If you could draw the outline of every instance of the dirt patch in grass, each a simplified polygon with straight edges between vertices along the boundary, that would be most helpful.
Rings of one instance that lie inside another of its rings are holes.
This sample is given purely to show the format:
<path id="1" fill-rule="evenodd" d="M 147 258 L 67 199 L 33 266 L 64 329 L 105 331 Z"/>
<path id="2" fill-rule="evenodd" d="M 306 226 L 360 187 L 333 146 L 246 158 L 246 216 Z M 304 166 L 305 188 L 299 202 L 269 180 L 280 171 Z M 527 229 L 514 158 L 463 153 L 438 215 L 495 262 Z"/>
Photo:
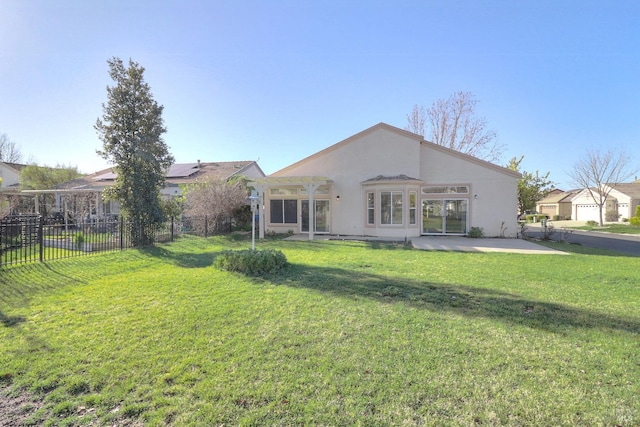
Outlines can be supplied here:
<path id="1" fill-rule="evenodd" d="M 19 426 L 26 426 L 28 420 L 32 420 L 34 413 L 44 406 L 44 402 L 25 392 L 17 393 L 11 391 L 10 386 L 0 387 L 0 427 Z"/>

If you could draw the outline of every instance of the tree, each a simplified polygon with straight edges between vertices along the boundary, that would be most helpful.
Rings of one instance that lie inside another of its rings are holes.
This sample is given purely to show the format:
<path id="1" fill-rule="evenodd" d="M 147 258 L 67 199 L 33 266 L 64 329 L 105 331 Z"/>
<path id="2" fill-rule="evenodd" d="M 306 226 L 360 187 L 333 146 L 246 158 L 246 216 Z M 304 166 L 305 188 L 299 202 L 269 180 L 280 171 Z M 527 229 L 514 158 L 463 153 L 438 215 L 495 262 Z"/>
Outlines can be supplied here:
<path id="1" fill-rule="evenodd" d="M 115 85 L 107 88 L 107 102 L 102 104 L 103 116 L 99 118 L 94 126 L 103 144 L 102 150 L 97 150 L 98 154 L 113 164 L 117 175 L 114 185 L 105 191 L 104 198 L 119 201 L 122 214 L 132 223 L 132 238 L 134 246 L 140 246 L 153 242 L 152 233 L 156 226 L 165 220 L 160 200 L 160 190 L 164 185 L 166 169 L 175 161 L 162 137 L 166 130 L 162 117 L 163 107 L 154 100 L 149 86 L 144 79 L 144 68 L 130 59 L 126 69 L 121 59 L 114 57 L 108 61 L 110 77 L 114 80 Z"/>
<path id="2" fill-rule="evenodd" d="M 207 217 L 208 222 L 215 230 L 232 217 L 235 211 L 243 207 L 247 204 L 248 191 L 245 182 L 241 179 L 230 181 L 212 179 L 191 186 L 185 189 L 185 212 L 188 216 L 199 217 Z"/>
<path id="3" fill-rule="evenodd" d="M 22 161 L 22 155 L 20 151 L 15 142 L 11 141 L 6 134 L 2 133 L 0 136 L 0 161 L 7 163 L 18 163 Z"/>
<path id="4" fill-rule="evenodd" d="M 77 178 L 81 176 L 76 167 L 56 165 L 56 167 L 40 166 L 34 164 L 30 164 L 21 169 L 20 174 L 20 185 L 22 190 L 45 190 L 52 189 L 57 185 Z M 49 213 L 47 210 L 47 201 L 51 202 L 53 199 L 53 194 L 37 194 L 38 204 L 40 208 L 40 212 L 46 217 Z"/>
<path id="5" fill-rule="evenodd" d="M 57 185 L 77 178 L 81 176 L 76 167 L 57 165 L 56 167 L 40 166 L 34 164 L 30 164 L 21 169 L 20 174 L 21 189 L 34 190 L 39 190 L 52 189 Z"/>
<path id="6" fill-rule="evenodd" d="M 548 179 L 550 172 L 542 175 L 537 170 L 533 173 L 520 170 L 520 165 L 525 156 L 522 156 L 518 159 L 515 157 L 510 160 L 506 167 L 521 174 L 521 177 L 518 181 L 518 204 L 519 214 L 534 210 L 537 202 L 547 196 L 553 187 L 554 183 Z"/>
<path id="7" fill-rule="evenodd" d="M 603 227 L 603 208 L 609 195 L 613 189 L 611 186 L 617 184 L 622 183 L 629 179 L 637 172 L 637 168 L 633 167 L 631 163 L 631 158 L 622 150 L 618 150 L 614 148 L 610 148 L 603 152 L 597 150 L 591 149 L 581 158 L 575 162 L 569 174 L 574 184 L 581 188 L 586 189 L 594 202 L 599 207 L 599 224 Z"/>
<path id="8" fill-rule="evenodd" d="M 412 112 L 407 116 L 408 124 L 404 129 L 426 137 L 426 123 L 430 126 L 430 138 L 433 143 L 492 162 L 498 162 L 505 148 L 496 142 L 497 132 L 488 129 L 484 118 L 476 117 L 476 108 L 478 101 L 472 93 L 459 91 L 447 99 L 440 99 L 433 103 L 431 107 L 427 109 L 423 106 L 414 105 Z"/>

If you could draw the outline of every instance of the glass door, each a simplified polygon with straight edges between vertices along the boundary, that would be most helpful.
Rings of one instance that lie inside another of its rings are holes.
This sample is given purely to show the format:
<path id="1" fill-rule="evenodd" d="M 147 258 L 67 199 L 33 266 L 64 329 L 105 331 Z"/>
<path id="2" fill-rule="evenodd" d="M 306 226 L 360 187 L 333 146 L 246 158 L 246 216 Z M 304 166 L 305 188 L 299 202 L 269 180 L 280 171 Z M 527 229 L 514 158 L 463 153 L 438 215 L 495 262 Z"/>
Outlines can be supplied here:
<path id="1" fill-rule="evenodd" d="M 462 200 L 446 200 L 445 233 L 450 234 L 466 234 L 467 230 L 466 224 L 467 220 L 467 199 Z"/>
<path id="2" fill-rule="evenodd" d="M 428 199 L 422 201 L 422 234 L 467 234 L 468 199 Z"/>
<path id="3" fill-rule="evenodd" d="M 442 200 L 423 200 L 422 204 L 423 220 L 423 225 L 422 234 L 439 234 L 443 233 L 444 218 L 443 217 L 443 206 L 444 204 Z"/>
<path id="4" fill-rule="evenodd" d="M 314 200 L 314 233 L 329 233 L 330 220 L 329 200 Z M 309 232 L 309 200 L 301 200 L 301 232 Z"/>

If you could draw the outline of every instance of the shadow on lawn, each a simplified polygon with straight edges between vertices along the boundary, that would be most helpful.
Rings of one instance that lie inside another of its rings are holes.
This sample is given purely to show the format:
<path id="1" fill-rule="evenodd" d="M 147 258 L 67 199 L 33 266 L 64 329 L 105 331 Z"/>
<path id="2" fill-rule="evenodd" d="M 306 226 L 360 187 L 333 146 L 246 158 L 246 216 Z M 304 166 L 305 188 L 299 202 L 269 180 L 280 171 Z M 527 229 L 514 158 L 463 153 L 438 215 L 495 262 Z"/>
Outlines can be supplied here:
<path id="1" fill-rule="evenodd" d="M 182 268 L 204 268 L 212 265 L 217 253 L 212 251 L 204 253 L 180 252 L 170 251 L 163 247 L 159 246 L 154 246 L 146 248 L 140 249 L 140 252 L 148 256 L 154 257 L 168 262 Z"/>
<path id="2" fill-rule="evenodd" d="M 570 328 L 605 329 L 640 334 L 640 319 L 602 313 L 555 303 L 526 299 L 516 294 L 462 285 L 424 282 L 400 278 L 394 278 L 368 273 L 366 264 L 353 270 L 292 264 L 288 273 L 280 277 L 270 278 L 276 284 L 313 289 L 342 297 L 367 298 L 389 303 L 401 302 L 413 307 L 436 311 L 447 311 L 469 317 L 494 319 L 507 323 L 517 324 L 548 331 L 561 333 Z"/>

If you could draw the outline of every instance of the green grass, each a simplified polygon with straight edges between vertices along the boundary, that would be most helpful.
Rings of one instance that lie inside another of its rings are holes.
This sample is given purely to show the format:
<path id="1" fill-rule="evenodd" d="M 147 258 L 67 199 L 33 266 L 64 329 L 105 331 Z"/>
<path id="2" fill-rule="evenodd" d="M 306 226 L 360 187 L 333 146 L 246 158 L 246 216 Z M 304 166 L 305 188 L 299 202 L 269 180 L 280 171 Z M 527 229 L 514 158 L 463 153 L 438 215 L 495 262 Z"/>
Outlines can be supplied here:
<path id="1" fill-rule="evenodd" d="M 133 421 L 150 425 L 568 425 L 638 425 L 640 421 L 640 259 L 571 245 L 549 244 L 573 252 L 570 256 L 439 252 L 423 252 L 392 244 L 336 241 L 291 242 L 274 239 L 258 243 L 258 248 L 284 251 L 291 266 L 285 273 L 259 278 L 220 271 L 212 267 L 215 256 L 223 250 L 249 248 L 249 241 L 235 237 L 202 239 L 189 237 L 144 251 L 133 250 L 10 268 L 0 271 L 0 392 L 12 396 L 29 394 L 34 404 L 25 408 L 28 423 L 41 425 L 108 425 Z"/>
<path id="2" fill-rule="evenodd" d="M 588 231 L 597 231 L 613 233 L 622 234 L 640 234 L 640 227 L 632 226 L 630 224 L 620 223 L 605 223 L 603 227 L 595 226 L 587 226 L 589 225 L 574 227 L 569 228 Z"/>

